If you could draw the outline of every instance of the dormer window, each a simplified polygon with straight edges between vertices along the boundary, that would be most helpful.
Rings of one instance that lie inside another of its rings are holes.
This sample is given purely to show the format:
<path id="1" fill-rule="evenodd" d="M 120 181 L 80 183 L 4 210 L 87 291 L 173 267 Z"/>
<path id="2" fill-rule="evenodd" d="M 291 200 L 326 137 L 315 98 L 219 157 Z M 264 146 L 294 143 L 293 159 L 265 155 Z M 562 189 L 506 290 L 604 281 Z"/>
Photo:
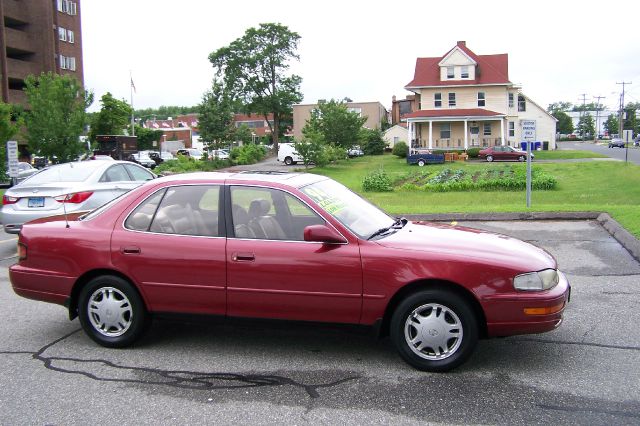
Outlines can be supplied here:
<path id="1" fill-rule="evenodd" d="M 454 67 L 452 66 L 448 66 L 447 69 L 447 79 L 453 79 L 455 76 L 454 71 Z"/>
<path id="2" fill-rule="evenodd" d="M 464 79 L 468 79 L 469 77 L 469 67 L 467 66 L 462 66 L 461 69 L 461 78 Z"/>

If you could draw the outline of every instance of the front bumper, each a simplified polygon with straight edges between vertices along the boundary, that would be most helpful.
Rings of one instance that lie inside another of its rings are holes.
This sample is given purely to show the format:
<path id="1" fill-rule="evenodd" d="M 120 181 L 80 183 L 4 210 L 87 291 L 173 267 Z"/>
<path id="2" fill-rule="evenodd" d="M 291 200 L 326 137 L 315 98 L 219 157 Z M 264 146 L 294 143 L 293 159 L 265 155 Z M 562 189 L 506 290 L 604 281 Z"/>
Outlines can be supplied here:
<path id="1" fill-rule="evenodd" d="M 503 295 L 495 295 L 486 297 L 482 302 L 487 318 L 487 329 L 489 337 L 507 336 L 512 335 L 541 333 L 553 330 L 559 326 L 562 322 L 564 311 L 570 299 L 571 286 L 565 275 L 559 271 L 559 283 L 549 290 L 537 292 L 527 292 L 521 291 Z M 526 314 L 525 309 L 529 312 L 533 310 L 548 311 L 552 313 L 534 314 Z"/>

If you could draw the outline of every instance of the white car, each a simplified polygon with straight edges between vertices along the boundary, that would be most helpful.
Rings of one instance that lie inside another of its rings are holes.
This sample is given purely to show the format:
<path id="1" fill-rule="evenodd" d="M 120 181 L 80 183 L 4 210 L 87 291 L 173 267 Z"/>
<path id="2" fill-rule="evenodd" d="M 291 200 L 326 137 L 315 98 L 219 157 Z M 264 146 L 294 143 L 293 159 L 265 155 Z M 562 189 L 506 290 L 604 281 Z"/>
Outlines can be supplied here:
<path id="1" fill-rule="evenodd" d="M 6 180 L 15 184 L 20 182 L 31 176 L 39 171 L 37 168 L 32 167 L 30 163 L 24 162 L 18 162 L 18 174 L 12 182 L 8 169 L 6 175 Z"/>
<path id="2" fill-rule="evenodd" d="M 157 176 L 139 165 L 126 161 L 112 161 L 99 160 L 65 163 L 48 167 L 7 190 L 3 196 L 3 204 L 0 216 L 5 232 L 18 235 L 24 223 L 44 217 L 67 214 L 80 211 L 90 211 Z"/>
<path id="3" fill-rule="evenodd" d="M 151 169 L 156 167 L 156 162 L 152 159 L 149 156 L 148 152 L 144 151 L 141 151 L 130 156 L 129 160 L 148 168 L 152 168 Z"/>
<path id="4" fill-rule="evenodd" d="M 295 147 L 293 143 L 280 143 L 278 150 L 278 156 L 277 160 L 285 163 L 283 164 L 290 165 L 295 164 L 303 161 L 303 158 L 295 151 Z"/>
<path id="5" fill-rule="evenodd" d="M 226 160 L 230 158 L 229 153 L 227 150 L 223 149 L 218 149 L 211 151 L 211 157 L 215 159 L 217 159 Z"/>

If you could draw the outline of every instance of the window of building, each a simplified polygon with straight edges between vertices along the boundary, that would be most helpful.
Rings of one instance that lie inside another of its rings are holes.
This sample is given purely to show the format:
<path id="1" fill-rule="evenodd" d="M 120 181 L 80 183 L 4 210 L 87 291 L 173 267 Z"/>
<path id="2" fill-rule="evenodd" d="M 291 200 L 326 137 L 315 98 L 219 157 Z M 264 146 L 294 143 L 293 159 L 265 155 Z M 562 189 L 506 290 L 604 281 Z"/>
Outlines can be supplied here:
<path id="1" fill-rule="evenodd" d="M 513 108 L 514 106 L 514 94 L 512 93 L 508 93 L 508 106 L 509 108 Z"/>
<path id="2" fill-rule="evenodd" d="M 486 137 L 487 136 L 491 135 L 491 123 L 484 123 L 483 126 L 483 133 Z"/>
<path id="3" fill-rule="evenodd" d="M 76 70 L 76 62 L 75 57 L 69 57 L 67 61 L 68 67 L 69 70 L 74 71 Z"/>
<path id="4" fill-rule="evenodd" d="M 57 0 L 57 10 L 60 12 L 68 14 L 73 16 L 77 15 L 77 3 L 69 0 Z"/>
<path id="5" fill-rule="evenodd" d="M 67 41 L 67 31 L 65 28 L 59 27 L 58 28 L 58 32 L 59 40 L 63 41 Z"/>
<path id="6" fill-rule="evenodd" d="M 526 111 L 526 101 L 523 95 L 518 95 L 518 110 L 519 112 L 523 112 Z"/>
<path id="7" fill-rule="evenodd" d="M 453 66 L 449 66 L 448 68 L 447 66 L 447 79 L 453 79 L 455 75 L 454 72 L 454 68 Z"/>
<path id="8" fill-rule="evenodd" d="M 59 65 L 61 69 L 67 69 L 67 61 L 66 63 L 67 58 L 63 55 L 59 55 Z"/>
<path id="9" fill-rule="evenodd" d="M 63 55 L 59 55 L 59 63 L 60 69 L 65 69 L 73 71 L 77 70 L 76 69 L 76 64 L 75 57 L 67 57 Z"/>
<path id="10" fill-rule="evenodd" d="M 73 31 L 71 30 L 67 30 L 67 41 L 70 43 L 75 43 L 75 36 Z"/>
<path id="11" fill-rule="evenodd" d="M 434 107 L 438 108 L 442 107 L 442 94 L 440 93 L 435 93 L 434 96 Z"/>
<path id="12" fill-rule="evenodd" d="M 356 107 L 351 107 L 353 108 L 348 108 L 346 109 L 350 112 L 353 112 L 357 114 L 359 116 L 357 117 L 362 117 L 362 108 Z"/>
<path id="13" fill-rule="evenodd" d="M 60 12 L 66 12 L 65 7 L 66 9 L 66 0 L 57 0 L 57 10 Z"/>
<path id="14" fill-rule="evenodd" d="M 449 93 L 448 96 L 449 101 L 448 103 L 449 107 L 455 107 L 456 105 L 456 94 L 454 93 Z"/>
<path id="15" fill-rule="evenodd" d="M 513 121 L 509 121 L 508 124 L 508 136 L 511 137 L 515 137 L 515 124 Z"/>
<path id="16" fill-rule="evenodd" d="M 447 139 L 451 138 L 451 124 L 449 123 L 441 123 L 440 126 L 440 138 L 443 139 Z"/>
<path id="17" fill-rule="evenodd" d="M 465 79 L 469 78 L 469 71 L 468 66 L 462 66 L 461 69 L 461 78 Z"/>
<path id="18" fill-rule="evenodd" d="M 478 107 L 484 107 L 485 105 L 485 92 L 478 92 L 477 97 L 477 103 Z"/>

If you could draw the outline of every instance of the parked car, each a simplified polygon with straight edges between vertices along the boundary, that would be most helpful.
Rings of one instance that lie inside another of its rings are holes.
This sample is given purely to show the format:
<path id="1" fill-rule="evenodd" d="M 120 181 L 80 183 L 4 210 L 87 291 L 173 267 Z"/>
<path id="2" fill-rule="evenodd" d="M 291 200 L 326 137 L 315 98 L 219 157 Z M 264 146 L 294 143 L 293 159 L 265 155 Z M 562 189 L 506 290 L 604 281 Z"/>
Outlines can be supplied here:
<path id="1" fill-rule="evenodd" d="M 408 165 L 417 164 L 420 168 L 428 164 L 443 164 L 445 161 L 445 154 L 438 154 L 434 153 L 430 150 L 422 148 L 412 148 L 407 156 L 406 160 Z"/>
<path id="2" fill-rule="evenodd" d="M 30 163 L 26 162 L 18 162 L 18 175 L 12 180 L 9 175 L 9 171 L 7 169 L 6 176 L 6 180 L 14 184 L 21 182 L 39 171 L 38 169 L 33 167 Z"/>
<path id="3" fill-rule="evenodd" d="M 146 151 L 149 157 L 158 165 L 168 160 L 172 160 L 175 158 L 170 152 L 166 151 Z"/>
<path id="4" fill-rule="evenodd" d="M 488 162 L 497 161 L 525 161 L 527 156 L 527 152 L 515 148 L 510 146 L 504 145 L 506 146 L 496 146 L 485 148 L 479 151 L 478 158 L 484 159 Z M 533 160 L 536 156 L 531 152 L 531 159 Z"/>
<path id="5" fill-rule="evenodd" d="M 551 255 L 528 243 L 502 235 L 455 226 L 394 219 L 334 180 L 314 174 L 268 173 L 199 173 L 176 175 L 154 180 L 90 213 L 65 219 L 59 216 L 25 224 L 19 238 L 19 261 L 8 271 L 14 291 L 23 297 L 66 305 L 71 318 L 78 316 L 86 335 L 105 347 L 126 347 L 140 338 L 152 317 L 157 313 L 200 314 L 370 325 L 382 335 L 389 334 L 401 357 L 419 370 L 447 371 L 469 359 L 479 338 L 545 332 L 560 326 L 571 286 Z"/>
<path id="6" fill-rule="evenodd" d="M 152 169 L 156 167 L 157 163 L 150 157 L 147 151 L 141 151 L 130 155 L 129 160 L 136 163 L 148 168 Z"/>
<path id="7" fill-rule="evenodd" d="M 363 151 L 359 145 L 355 145 L 353 146 L 347 150 L 347 154 L 349 158 L 364 156 L 364 152 Z"/>
<path id="8" fill-rule="evenodd" d="M 211 152 L 211 158 L 214 159 L 226 160 L 230 158 L 229 152 L 227 150 L 223 149 L 217 149 L 212 151 Z"/>
<path id="9" fill-rule="evenodd" d="M 203 152 L 197 149 L 193 148 L 184 148 L 186 149 L 181 149 L 177 150 L 177 155 L 180 156 L 180 155 L 184 156 L 198 160 L 202 159 L 203 153 Z"/>
<path id="10" fill-rule="evenodd" d="M 142 167 L 133 163 L 113 160 L 109 161 L 96 160 L 55 165 L 45 169 L 7 190 L 3 196 L 3 204 L 0 216 L 5 232 L 15 234 L 19 233 L 24 223 L 39 218 L 78 211 L 89 211 L 99 206 L 155 177 L 155 175 Z"/>
<path id="11" fill-rule="evenodd" d="M 278 152 L 277 161 L 282 162 L 286 165 L 296 164 L 303 161 L 303 158 L 296 152 L 294 143 L 280 143 L 278 146 Z"/>
<path id="12" fill-rule="evenodd" d="M 610 148 L 616 147 L 621 148 L 625 148 L 625 142 L 620 138 L 614 138 L 609 141 L 608 146 Z"/>

